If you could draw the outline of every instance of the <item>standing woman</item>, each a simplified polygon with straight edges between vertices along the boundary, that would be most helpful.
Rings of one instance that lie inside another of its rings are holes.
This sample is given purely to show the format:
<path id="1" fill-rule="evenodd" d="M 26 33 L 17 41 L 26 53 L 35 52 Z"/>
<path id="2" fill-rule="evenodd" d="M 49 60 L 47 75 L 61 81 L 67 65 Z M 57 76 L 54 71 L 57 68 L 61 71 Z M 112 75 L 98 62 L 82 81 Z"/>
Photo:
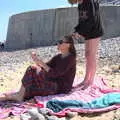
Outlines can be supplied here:
<path id="1" fill-rule="evenodd" d="M 85 48 L 86 66 L 86 72 L 84 80 L 80 85 L 82 89 L 85 89 L 90 86 L 93 82 L 96 71 L 96 56 L 100 39 L 103 34 L 103 29 L 100 16 L 99 4 L 98 0 L 69 0 L 67 1 L 71 4 L 75 4 L 78 3 L 78 10 L 79 16 L 78 25 L 74 28 L 75 30 L 74 34 L 73 32 L 73 37 L 77 39 L 81 37 L 83 37 L 85 40 Z"/>

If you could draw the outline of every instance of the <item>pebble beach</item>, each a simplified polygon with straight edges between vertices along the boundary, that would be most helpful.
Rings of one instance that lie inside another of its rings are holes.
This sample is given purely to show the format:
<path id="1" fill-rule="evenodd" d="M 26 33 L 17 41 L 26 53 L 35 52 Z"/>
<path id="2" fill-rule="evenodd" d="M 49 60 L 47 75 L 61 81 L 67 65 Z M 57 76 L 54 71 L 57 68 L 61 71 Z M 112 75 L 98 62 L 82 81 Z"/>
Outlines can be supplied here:
<path id="1" fill-rule="evenodd" d="M 23 76 L 26 69 L 29 65 L 34 64 L 31 58 L 31 52 L 36 52 L 39 57 L 44 61 L 46 62 L 47 61 L 53 56 L 57 53 L 57 47 L 55 46 L 49 46 L 45 47 L 41 47 L 28 49 L 15 51 L 11 51 L 11 52 L 3 50 L 4 51 L 0 51 L 0 93 L 7 92 L 13 90 L 17 90 L 20 88 L 22 76 Z M 98 49 L 99 56 L 98 54 L 97 68 L 96 75 L 104 77 L 107 81 L 107 82 L 110 87 L 120 89 L 120 37 L 116 37 L 118 38 L 114 38 L 103 40 L 100 41 L 99 50 Z M 109 120 L 120 120 L 120 110 L 116 110 L 108 112 L 99 114 L 80 114 L 75 116 L 70 120 L 102 120 L 100 119 Z M 77 52 L 77 70 L 76 75 L 82 77 L 84 77 L 85 71 L 85 65 L 84 48 L 84 44 L 75 44 L 75 45 Z M 19 120 L 19 116 L 13 116 L 6 119 L 4 120 Z"/>

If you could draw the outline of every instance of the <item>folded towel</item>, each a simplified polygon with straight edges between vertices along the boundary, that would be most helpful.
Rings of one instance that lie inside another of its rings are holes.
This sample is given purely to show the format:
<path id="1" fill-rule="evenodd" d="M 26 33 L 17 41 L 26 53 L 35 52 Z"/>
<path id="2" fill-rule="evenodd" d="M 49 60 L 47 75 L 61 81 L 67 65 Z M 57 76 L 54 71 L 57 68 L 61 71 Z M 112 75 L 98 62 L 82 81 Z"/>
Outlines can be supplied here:
<path id="1" fill-rule="evenodd" d="M 107 93 L 109 94 L 105 94 L 105 95 L 90 102 L 88 102 L 86 103 L 79 100 L 66 100 L 62 101 L 58 100 L 51 100 L 47 102 L 47 108 L 48 108 L 55 112 L 59 112 L 64 109 L 67 108 L 76 108 L 91 109 L 96 109 L 108 107 L 112 105 L 120 104 L 120 93 Z"/>

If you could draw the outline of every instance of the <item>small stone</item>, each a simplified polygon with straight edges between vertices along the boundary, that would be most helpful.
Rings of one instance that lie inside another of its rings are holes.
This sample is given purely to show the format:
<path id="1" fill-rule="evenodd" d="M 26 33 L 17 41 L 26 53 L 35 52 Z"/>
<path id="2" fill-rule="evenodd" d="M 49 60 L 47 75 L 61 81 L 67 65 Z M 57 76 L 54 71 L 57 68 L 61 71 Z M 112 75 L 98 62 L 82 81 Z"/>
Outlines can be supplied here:
<path id="1" fill-rule="evenodd" d="M 66 115 L 70 118 L 71 118 L 78 115 L 78 113 L 76 112 L 70 112 Z"/>
<path id="2" fill-rule="evenodd" d="M 0 86 L 4 86 L 4 84 L 0 84 Z"/>
<path id="3" fill-rule="evenodd" d="M 32 120 L 45 120 L 45 117 L 41 114 L 39 113 L 37 108 L 31 108 L 33 109 L 29 109 L 28 112 L 30 115 Z"/>
<path id="4" fill-rule="evenodd" d="M 20 115 L 20 120 L 30 120 L 31 118 L 31 117 L 29 113 L 25 113 Z"/>

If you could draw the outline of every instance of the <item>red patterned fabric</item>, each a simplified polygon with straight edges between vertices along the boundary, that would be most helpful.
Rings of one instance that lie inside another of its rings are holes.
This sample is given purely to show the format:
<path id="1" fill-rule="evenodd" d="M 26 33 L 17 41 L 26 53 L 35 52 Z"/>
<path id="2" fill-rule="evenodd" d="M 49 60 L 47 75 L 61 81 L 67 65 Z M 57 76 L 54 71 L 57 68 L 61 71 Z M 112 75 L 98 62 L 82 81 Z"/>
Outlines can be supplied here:
<path id="1" fill-rule="evenodd" d="M 25 74 L 24 75 L 23 80 L 22 78 L 22 83 L 26 90 L 25 94 L 25 98 L 30 98 L 36 96 L 44 96 L 54 94 L 56 94 L 57 90 L 57 84 L 54 82 L 45 80 L 45 72 L 43 70 L 38 73 L 37 70 L 37 69 L 38 68 L 29 66 L 27 69 Z"/>

